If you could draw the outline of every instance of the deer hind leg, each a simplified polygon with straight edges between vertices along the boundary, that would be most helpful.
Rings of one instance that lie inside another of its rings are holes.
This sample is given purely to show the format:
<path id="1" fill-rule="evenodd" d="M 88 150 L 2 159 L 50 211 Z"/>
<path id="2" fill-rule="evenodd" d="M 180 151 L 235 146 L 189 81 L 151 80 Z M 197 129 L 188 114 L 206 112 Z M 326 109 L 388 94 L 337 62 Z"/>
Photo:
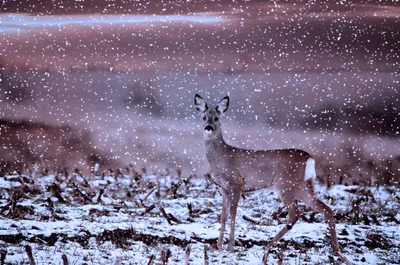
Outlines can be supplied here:
<path id="1" fill-rule="evenodd" d="M 220 232 L 217 244 L 217 248 L 220 249 L 222 249 L 223 242 L 225 229 L 226 225 L 226 222 L 228 218 L 228 213 L 230 202 L 230 198 L 228 193 L 224 191 L 222 192 L 223 198 L 222 211 L 220 219 L 221 225 Z"/>
<path id="2" fill-rule="evenodd" d="M 308 206 L 312 208 L 313 210 L 324 214 L 329 227 L 331 244 L 335 253 L 337 253 L 340 251 L 337 237 L 334 218 L 334 214 L 330 207 L 317 198 L 311 190 L 310 190 L 306 193 L 300 193 L 300 194 L 297 198 L 302 201 Z"/>
<path id="3" fill-rule="evenodd" d="M 281 198 L 284 204 L 287 208 L 288 213 L 288 217 L 287 224 L 283 228 L 273 239 L 268 242 L 265 248 L 265 254 L 263 260 L 263 264 L 266 264 L 268 252 L 293 226 L 298 220 L 300 215 L 298 209 L 296 200 L 293 198 L 285 198 L 285 196 L 281 196 Z"/>

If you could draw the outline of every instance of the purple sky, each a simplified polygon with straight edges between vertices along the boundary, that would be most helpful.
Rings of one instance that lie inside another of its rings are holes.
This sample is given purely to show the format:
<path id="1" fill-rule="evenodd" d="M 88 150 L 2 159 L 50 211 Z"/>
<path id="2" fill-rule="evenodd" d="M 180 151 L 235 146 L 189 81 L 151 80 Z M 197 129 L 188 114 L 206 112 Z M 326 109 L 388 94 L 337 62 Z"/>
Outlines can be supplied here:
<path id="1" fill-rule="evenodd" d="M 193 1 L 189 3 L 174 1 L 165 5 L 159 1 L 111 1 L 53 1 L 6 1 L 2 6 L 0 16 L 0 34 L 4 40 L 0 44 L 0 55 L 8 68 L 22 67 L 29 68 L 48 68 L 55 70 L 97 67 L 116 70 L 132 69 L 137 70 L 161 70 L 220 71 L 232 66 L 237 72 L 244 69 L 269 71 L 280 70 L 319 71 L 323 69 L 358 70 L 376 70 L 393 71 L 399 67 L 400 26 L 399 21 L 400 7 L 393 4 L 380 4 L 372 2 L 352 1 L 342 5 L 315 1 L 310 4 L 305 1 L 280 4 L 264 1 Z"/>
<path id="2" fill-rule="evenodd" d="M 171 119 L 194 119 L 193 96 L 195 90 L 211 103 L 227 94 L 233 98 L 226 122 L 242 129 L 249 124 L 277 123 L 290 128 L 292 122 L 308 116 L 325 104 L 344 106 L 356 104 L 369 108 L 378 102 L 392 101 L 398 98 L 398 75 L 400 51 L 399 6 L 375 2 L 346 1 L 344 5 L 315 1 L 310 3 L 294 1 L 281 4 L 264 1 L 195 1 L 182 3 L 171 1 L 164 5 L 159 1 L 104 1 L 100 0 L 84 1 L 0 1 L 0 67 L 10 71 L 17 69 L 22 71 L 16 75 L 15 80 L 27 80 L 34 96 L 31 103 L 13 104 L 4 101 L 0 107 L 4 116 L 14 119 L 28 118 L 32 120 L 87 126 L 95 129 L 94 135 L 98 145 L 130 160 L 136 157 L 157 161 L 173 146 L 179 147 L 189 142 L 193 156 L 203 152 L 201 141 L 192 141 L 190 137 L 164 142 L 158 124 L 147 118 L 141 123 L 142 116 L 137 117 L 136 110 L 128 110 L 121 102 L 129 96 L 129 91 L 138 80 L 151 83 L 150 93 L 155 93 L 164 108 L 165 117 Z M 82 69 L 125 70 L 143 71 L 137 74 L 92 72 L 62 72 L 72 68 Z M 143 151 L 134 149 L 135 154 L 125 155 L 126 148 L 136 143 L 133 127 L 142 132 L 138 145 L 144 147 Z M 230 67 L 241 75 L 201 75 L 206 73 L 225 71 Z M 24 73 L 25 69 L 46 69 L 46 73 Z M 159 155 L 151 156 L 154 145 L 160 151 Z M 175 165 L 175 156 L 171 156 L 168 166 Z M 183 129 L 192 136 L 193 126 Z M 265 141 L 254 140 L 253 147 L 260 143 Z M 47 73 L 48 69 L 62 73 Z M 261 133 L 254 132 L 256 140 Z M 192 156 L 184 154 L 184 160 Z M 279 132 L 279 137 L 287 137 Z"/>

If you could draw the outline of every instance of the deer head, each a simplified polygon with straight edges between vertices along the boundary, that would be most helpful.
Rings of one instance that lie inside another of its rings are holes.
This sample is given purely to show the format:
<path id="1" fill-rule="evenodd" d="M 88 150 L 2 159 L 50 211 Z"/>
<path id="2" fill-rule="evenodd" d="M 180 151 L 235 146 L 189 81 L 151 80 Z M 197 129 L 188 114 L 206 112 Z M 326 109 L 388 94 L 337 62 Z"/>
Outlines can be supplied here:
<path id="1" fill-rule="evenodd" d="M 215 108 L 209 108 L 205 100 L 200 96 L 197 93 L 194 98 L 194 102 L 197 110 L 200 111 L 203 122 L 203 134 L 205 138 L 209 138 L 218 134 L 221 130 L 220 118 L 222 114 L 227 111 L 229 104 L 229 97 L 225 96 Z"/>

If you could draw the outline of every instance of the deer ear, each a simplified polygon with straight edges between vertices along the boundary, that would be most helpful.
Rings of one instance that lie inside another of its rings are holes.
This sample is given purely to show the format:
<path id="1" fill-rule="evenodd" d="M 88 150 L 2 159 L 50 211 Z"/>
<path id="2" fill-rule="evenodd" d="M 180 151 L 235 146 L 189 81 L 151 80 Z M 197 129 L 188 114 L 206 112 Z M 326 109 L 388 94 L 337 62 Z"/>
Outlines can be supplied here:
<path id="1" fill-rule="evenodd" d="M 229 106 L 229 96 L 225 96 L 218 105 L 216 109 L 218 112 L 222 113 L 226 112 Z"/>
<path id="2" fill-rule="evenodd" d="M 194 98 L 194 101 L 196 109 L 201 112 L 206 112 L 204 111 L 208 110 L 208 108 L 207 103 L 205 101 L 200 95 L 196 94 Z"/>

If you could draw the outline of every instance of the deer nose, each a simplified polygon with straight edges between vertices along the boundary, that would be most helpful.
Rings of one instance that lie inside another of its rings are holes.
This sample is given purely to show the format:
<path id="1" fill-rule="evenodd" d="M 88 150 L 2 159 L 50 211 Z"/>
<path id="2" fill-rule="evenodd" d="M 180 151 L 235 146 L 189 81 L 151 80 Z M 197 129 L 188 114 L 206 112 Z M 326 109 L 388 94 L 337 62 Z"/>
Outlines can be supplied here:
<path id="1" fill-rule="evenodd" d="M 210 125 L 208 125 L 203 129 L 208 132 L 212 132 L 214 130 L 212 126 Z"/>

